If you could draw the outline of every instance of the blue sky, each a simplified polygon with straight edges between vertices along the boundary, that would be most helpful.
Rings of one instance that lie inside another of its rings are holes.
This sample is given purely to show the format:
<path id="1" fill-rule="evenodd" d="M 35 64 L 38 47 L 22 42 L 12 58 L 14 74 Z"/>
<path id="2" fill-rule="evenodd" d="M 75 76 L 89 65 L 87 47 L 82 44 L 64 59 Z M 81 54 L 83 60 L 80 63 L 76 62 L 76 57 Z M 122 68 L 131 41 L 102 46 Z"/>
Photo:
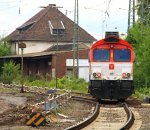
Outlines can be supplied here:
<path id="1" fill-rule="evenodd" d="M 93 36 L 98 39 L 102 38 L 105 31 L 118 31 L 122 33 L 126 33 L 127 32 L 128 12 L 128 4 L 129 0 L 79 0 L 79 25 L 87 31 Z M 70 19 L 74 20 L 74 0 L 0 0 L 0 36 L 6 36 L 33 16 L 41 10 L 40 6 L 46 6 L 49 4 L 56 4 L 57 6 L 61 6 L 64 7 L 59 9 L 65 14 L 67 9 L 67 15 Z M 19 8 L 20 10 L 20 15 L 19 12 Z M 121 8 L 123 9 L 118 9 Z"/>

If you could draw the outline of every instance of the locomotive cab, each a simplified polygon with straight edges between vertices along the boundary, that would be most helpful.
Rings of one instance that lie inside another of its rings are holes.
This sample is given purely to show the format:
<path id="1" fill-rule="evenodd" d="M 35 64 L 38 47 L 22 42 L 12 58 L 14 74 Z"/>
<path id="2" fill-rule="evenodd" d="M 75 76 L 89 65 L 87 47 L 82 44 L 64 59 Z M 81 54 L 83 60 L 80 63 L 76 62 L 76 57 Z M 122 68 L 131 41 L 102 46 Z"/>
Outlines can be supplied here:
<path id="1" fill-rule="evenodd" d="M 128 98 L 132 94 L 134 90 L 133 83 L 133 70 L 134 54 L 133 47 L 127 42 L 126 41 L 119 38 L 119 33 L 117 32 L 106 32 L 105 38 L 99 41 L 98 40 L 95 44 L 94 43 L 90 49 L 90 80 L 89 91 L 92 96 L 99 99 L 119 99 L 119 100 Z"/>

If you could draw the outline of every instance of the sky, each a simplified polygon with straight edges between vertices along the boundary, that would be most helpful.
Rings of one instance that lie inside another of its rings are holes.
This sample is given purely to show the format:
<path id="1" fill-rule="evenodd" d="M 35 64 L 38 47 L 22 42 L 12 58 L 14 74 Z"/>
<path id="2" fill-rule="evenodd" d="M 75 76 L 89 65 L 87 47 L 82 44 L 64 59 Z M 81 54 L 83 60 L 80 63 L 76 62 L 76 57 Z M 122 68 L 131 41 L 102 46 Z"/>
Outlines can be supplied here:
<path id="1" fill-rule="evenodd" d="M 121 33 L 125 33 L 126 35 L 127 30 L 128 16 L 128 12 L 129 0 L 79 0 L 79 25 L 97 39 L 101 39 L 104 35 L 105 31 L 118 31 Z M 6 36 L 16 29 L 16 28 L 20 26 L 37 13 L 42 9 L 41 6 L 46 6 L 49 4 L 56 4 L 56 6 L 60 6 L 59 10 L 65 14 L 72 20 L 74 20 L 74 6 L 75 0 L 0 0 L 0 37 Z"/>

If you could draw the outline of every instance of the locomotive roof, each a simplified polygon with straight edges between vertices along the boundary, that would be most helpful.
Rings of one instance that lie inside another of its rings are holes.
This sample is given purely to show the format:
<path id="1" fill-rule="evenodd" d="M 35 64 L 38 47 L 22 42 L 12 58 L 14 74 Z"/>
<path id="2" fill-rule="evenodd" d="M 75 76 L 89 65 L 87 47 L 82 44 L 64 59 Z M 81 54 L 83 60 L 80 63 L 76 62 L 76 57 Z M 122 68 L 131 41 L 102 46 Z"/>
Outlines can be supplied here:
<path id="1" fill-rule="evenodd" d="M 108 42 L 104 41 L 107 39 L 102 39 L 98 41 L 91 46 L 91 48 L 94 48 L 100 45 L 105 44 L 119 44 L 129 47 L 127 48 L 131 48 L 133 51 L 133 48 L 131 44 L 124 40 L 119 38 L 118 41 L 119 42 Z"/>

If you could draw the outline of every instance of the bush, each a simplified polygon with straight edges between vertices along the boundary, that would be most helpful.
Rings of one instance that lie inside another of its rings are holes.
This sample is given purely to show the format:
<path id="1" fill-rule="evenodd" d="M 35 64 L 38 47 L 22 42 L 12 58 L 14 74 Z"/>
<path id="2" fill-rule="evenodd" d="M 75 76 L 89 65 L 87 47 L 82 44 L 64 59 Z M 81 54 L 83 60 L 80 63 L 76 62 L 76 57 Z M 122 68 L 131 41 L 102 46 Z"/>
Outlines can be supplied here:
<path id="1" fill-rule="evenodd" d="M 133 97 L 135 97 L 141 100 L 142 100 L 146 97 L 150 97 L 150 87 L 145 88 L 147 87 L 140 87 L 135 90 L 135 94 L 133 94 Z"/>
<path id="2" fill-rule="evenodd" d="M 19 77 L 20 79 L 20 66 L 18 63 L 17 66 L 14 62 L 10 61 L 10 62 L 4 64 L 4 67 L 3 65 L 2 70 L 1 79 L 3 83 L 8 83 L 9 84 L 18 79 Z"/>
<path id="3" fill-rule="evenodd" d="M 57 80 L 57 88 L 61 89 L 65 89 L 74 91 L 78 92 L 82 92 L 86 93 L 87 92 L 87 88 L 88 84 L 84 79 L 70 78 L 63 77 L 63 78 Z M 56 79 L 52 79 L 51 81 L 38 80 L 30 81 L 26 78 L 26 81 L 23 83 L 28 86 L 32 86 L 43 87 L 56 88 Z"/>

